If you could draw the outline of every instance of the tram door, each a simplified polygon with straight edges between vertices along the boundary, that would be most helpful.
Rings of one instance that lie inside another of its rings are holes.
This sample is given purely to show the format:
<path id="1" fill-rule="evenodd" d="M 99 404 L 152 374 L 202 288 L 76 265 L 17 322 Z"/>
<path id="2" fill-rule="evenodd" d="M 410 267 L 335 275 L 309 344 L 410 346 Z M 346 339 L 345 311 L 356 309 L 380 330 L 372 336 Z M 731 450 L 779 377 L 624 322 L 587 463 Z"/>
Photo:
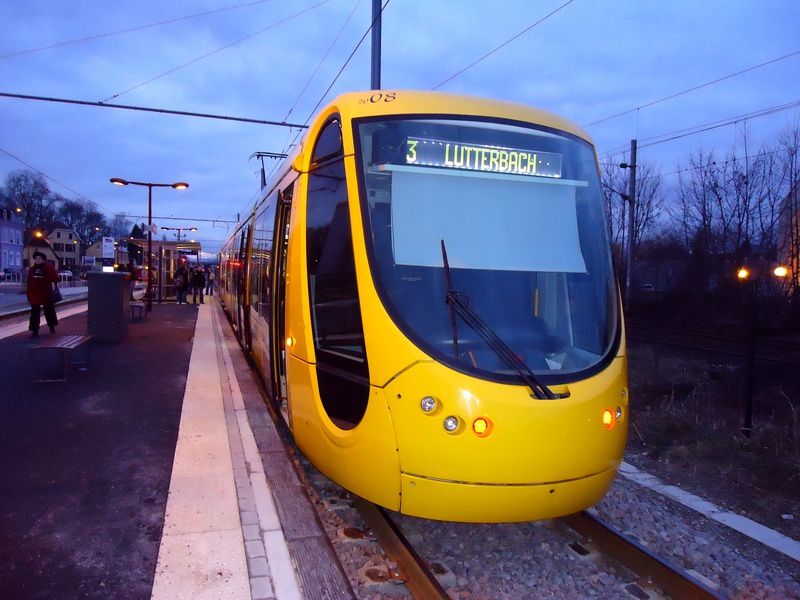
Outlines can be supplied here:
<path id="1" fill-rule="evenodd" d="M 271 346 L 274 350 L 272 354 L 272 364 L 274 400 L 277 409 L 286 409 L 287 403 L 285 330 L 286 296 L 286 280 L 289 233 L 289 224 L 293 187 L 289 186 L 280 193 L 276 218 L 274 255 L 276 259 L 273 263 L 275 271 L 273 277 L 274 283 L 272 309 L 272 333 Z"/>
<path id="2" fill-rule="evenodd" d="M 248 225 L 242 230 L 239 242 L 239 249 L 236 264 L 236 304 L 237 308 L 236 315 L 236 325 L 240 340 L 246 349 L 250 350 L 251 346 L 250 316 L 248 308 L 245 304 L 249 305 L 247 292 L 246 288 L 248 280 L 247 265 L 248 267 L 247 252 L 250 235 L 251 225 Z"/>

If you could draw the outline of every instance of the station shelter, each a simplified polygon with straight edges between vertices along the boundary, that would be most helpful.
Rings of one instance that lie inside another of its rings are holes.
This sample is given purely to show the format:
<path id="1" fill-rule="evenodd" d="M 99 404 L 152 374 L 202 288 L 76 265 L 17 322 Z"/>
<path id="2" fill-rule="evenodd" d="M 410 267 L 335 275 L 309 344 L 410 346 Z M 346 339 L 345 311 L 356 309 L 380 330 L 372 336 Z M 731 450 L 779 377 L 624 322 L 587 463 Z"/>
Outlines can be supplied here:
<path id="1" fill-rule="evenodd" d="M 158 302 L 175 300 L 176 296 L 173 279 L 175 271 L 181 264 L 188 269 L 200 263 L 201 243 L 189 241 L 170 241 L 152 239 L 153 286 L 152 291 L 153 300 Z M 130 243 L 142 248 L 142 279 L 146 282 L 148 265 L 147 256 L 147 239 L 123 238 L 120 243 Z"/>

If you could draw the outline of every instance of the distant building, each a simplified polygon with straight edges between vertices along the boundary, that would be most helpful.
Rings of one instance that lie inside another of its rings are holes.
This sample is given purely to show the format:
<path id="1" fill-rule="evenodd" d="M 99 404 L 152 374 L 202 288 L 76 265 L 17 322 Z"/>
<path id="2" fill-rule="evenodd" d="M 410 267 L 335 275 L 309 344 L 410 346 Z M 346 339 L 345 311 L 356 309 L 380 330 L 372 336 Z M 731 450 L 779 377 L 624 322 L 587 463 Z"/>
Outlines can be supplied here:
<path id="1" fill-rule="evenodd" d="M 12 210 L 3 208 L 0 211 L 0 273 L 7 269 L 13 272 L 17 272 L 23 270 L 23 253 L 24 249 L 23 240 L 24 224 L 23 219 Z"/>
<path id="2" fill-rule="evenodd" d="M 54 252 L 58 258 L 58 264 L 59 268 L 65 268 L 69 269 L 74 268 L 80 263 L 81 249 L 82 251 L 81 241 L 77 234 L 71 229 L 65 226 L 57 226 L 48 234 L 47 238 L 51 245 Z"/>
<path id="3" fill-rule="evenodd" d="M 789 267 L 792 287 L 796 292 L 800 286 L 800 181 L 796 181 L 782 203 L 781 220 L 779 231 L 779 253 L 778 260 Z"/>

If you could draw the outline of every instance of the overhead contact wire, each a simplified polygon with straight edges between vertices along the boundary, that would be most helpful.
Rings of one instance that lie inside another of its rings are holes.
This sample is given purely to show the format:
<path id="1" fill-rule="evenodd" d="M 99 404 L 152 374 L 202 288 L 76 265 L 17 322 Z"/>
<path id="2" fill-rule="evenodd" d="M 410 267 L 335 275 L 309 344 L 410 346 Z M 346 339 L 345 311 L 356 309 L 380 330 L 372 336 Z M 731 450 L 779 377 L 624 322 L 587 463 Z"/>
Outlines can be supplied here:
<path id="1" fill-rule="evenodd" d="M 432 90 L 436 90 L 442 86 L 498 51 L 521 36 L 537 26 L 557 13 L 573 2 L 575 0 L 569 0 L 528 27 L 507 40 L 489 52 L 484 55 L 432 88 Z"/>
<path id="2" fill-rule="evenodd" d="M 371 23 L 369 27 L 364 34 L 348 57 L 320 99 L 312 110 L 308 118 L 306 119 L 305 124 L 309 122 L 330 91 L 361 45 L 374 26 L 377 21 L 377 19 L 381 17 L 390 0 L 386 0 L 382 6 L 380 13 Z"/>
<path id="3" fill-rule="evenodd" d="M 355 12 L 363 0 L 358 0 L 337 34 L 327 49 L 322 58 L 308 79 L 284 118 L 284 120 L 287 120 L 297 105 L 299 101 L 323 64 L 334 46 L 339 39 L 345 28 L 355 13 Z"/>
<path id="4" fill-rule="evenodd" d="M 713 80 L 687 89 L 647 103 L 635 108 L 627 110 L 611 116 L 583 125 L 583 127 L 590 127 L 631 113 L 680 96 L 715 84 L 737 76 L 800 54 L 800 49 L 790 53 L 754 66 L 735 72 Z"/>
<path id="5" fill-rule="evenodd" d="M 324 0 L 314 5 L 259 30 L 216 49 L 179 66 L 173 68 L 158 75 L 124 90 L 113 95 L 99 102 L 103 103 L 107 102 L 159 79 L 183 69 L 222 51 L 276 27 L 290 20 L 308 12 L 331 1 L 332 0 Z"/>
<path id="6" fill-rule="evenodd" d="M 265 3 L 273 0 L 259 0 L 246 3 L 194 14 L 124 29 L 56 43 L 36 48 L 13 52 L 8 54 L 0 55 L 0 60 L 7 58 L 34 53 L 50 49 L 104 38 L 160 26 L 209 15 Z"/>

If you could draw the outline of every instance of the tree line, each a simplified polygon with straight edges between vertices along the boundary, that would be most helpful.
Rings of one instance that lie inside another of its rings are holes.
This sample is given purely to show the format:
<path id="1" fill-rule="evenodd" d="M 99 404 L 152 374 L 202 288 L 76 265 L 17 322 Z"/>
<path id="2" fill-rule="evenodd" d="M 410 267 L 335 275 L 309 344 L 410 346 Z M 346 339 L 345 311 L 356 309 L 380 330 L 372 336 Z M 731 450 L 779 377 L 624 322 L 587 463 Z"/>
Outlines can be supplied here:
<path id="1" fill-rule="evenodd" d="M 105 236 L 116 238 L 132 236 L 132 222 L 125 213 L 117 213 L 110 220 L 100 211 L 95 203 L 89 200 L 69 199 L 50 189 L 44 177 L 39 173 L 28 170 L 18 170 L 8 174 L 3 185 L 0 189 L 0 205 L 17 213 L 24 219 L 25 235 L 24 243 L 28 242 L 33 231 L 39 230 L 45 235 L 57 227 L 64 226 L 74 231 L 80 239 L 84 249 Z"/>
<path id="2" fill-rule="evenodd" d="M 791 267 L 783 288 L 797 296 L 800 284 L 797 260 L 800 241 L 798 186 L 800 182 L 800 125 L 788 127 L 768 143 L 754 146 L 748 127 L 744 124 L 737 131 L 734 147 L 722 152 L 715 149 L 697 148 L 671 174 L 677 178 L 668 185 L 660 166 L 640 160 L 637 166 L 637 185 L 633 231 L 633 278 L 639 286 L 648 279 L 665 288 L 681 288 L 705 291 L 722 289 L 734 277 L 736 266 L 751 265 L 766 273 L 769 267 L 779 262 Z M 628 190 L 628 171 L 608 162 L 601 169 L 602 187 L 608 215 L 611 240 L 617 266 L 624 270 L 628 203 L 622 196 Z"/>

